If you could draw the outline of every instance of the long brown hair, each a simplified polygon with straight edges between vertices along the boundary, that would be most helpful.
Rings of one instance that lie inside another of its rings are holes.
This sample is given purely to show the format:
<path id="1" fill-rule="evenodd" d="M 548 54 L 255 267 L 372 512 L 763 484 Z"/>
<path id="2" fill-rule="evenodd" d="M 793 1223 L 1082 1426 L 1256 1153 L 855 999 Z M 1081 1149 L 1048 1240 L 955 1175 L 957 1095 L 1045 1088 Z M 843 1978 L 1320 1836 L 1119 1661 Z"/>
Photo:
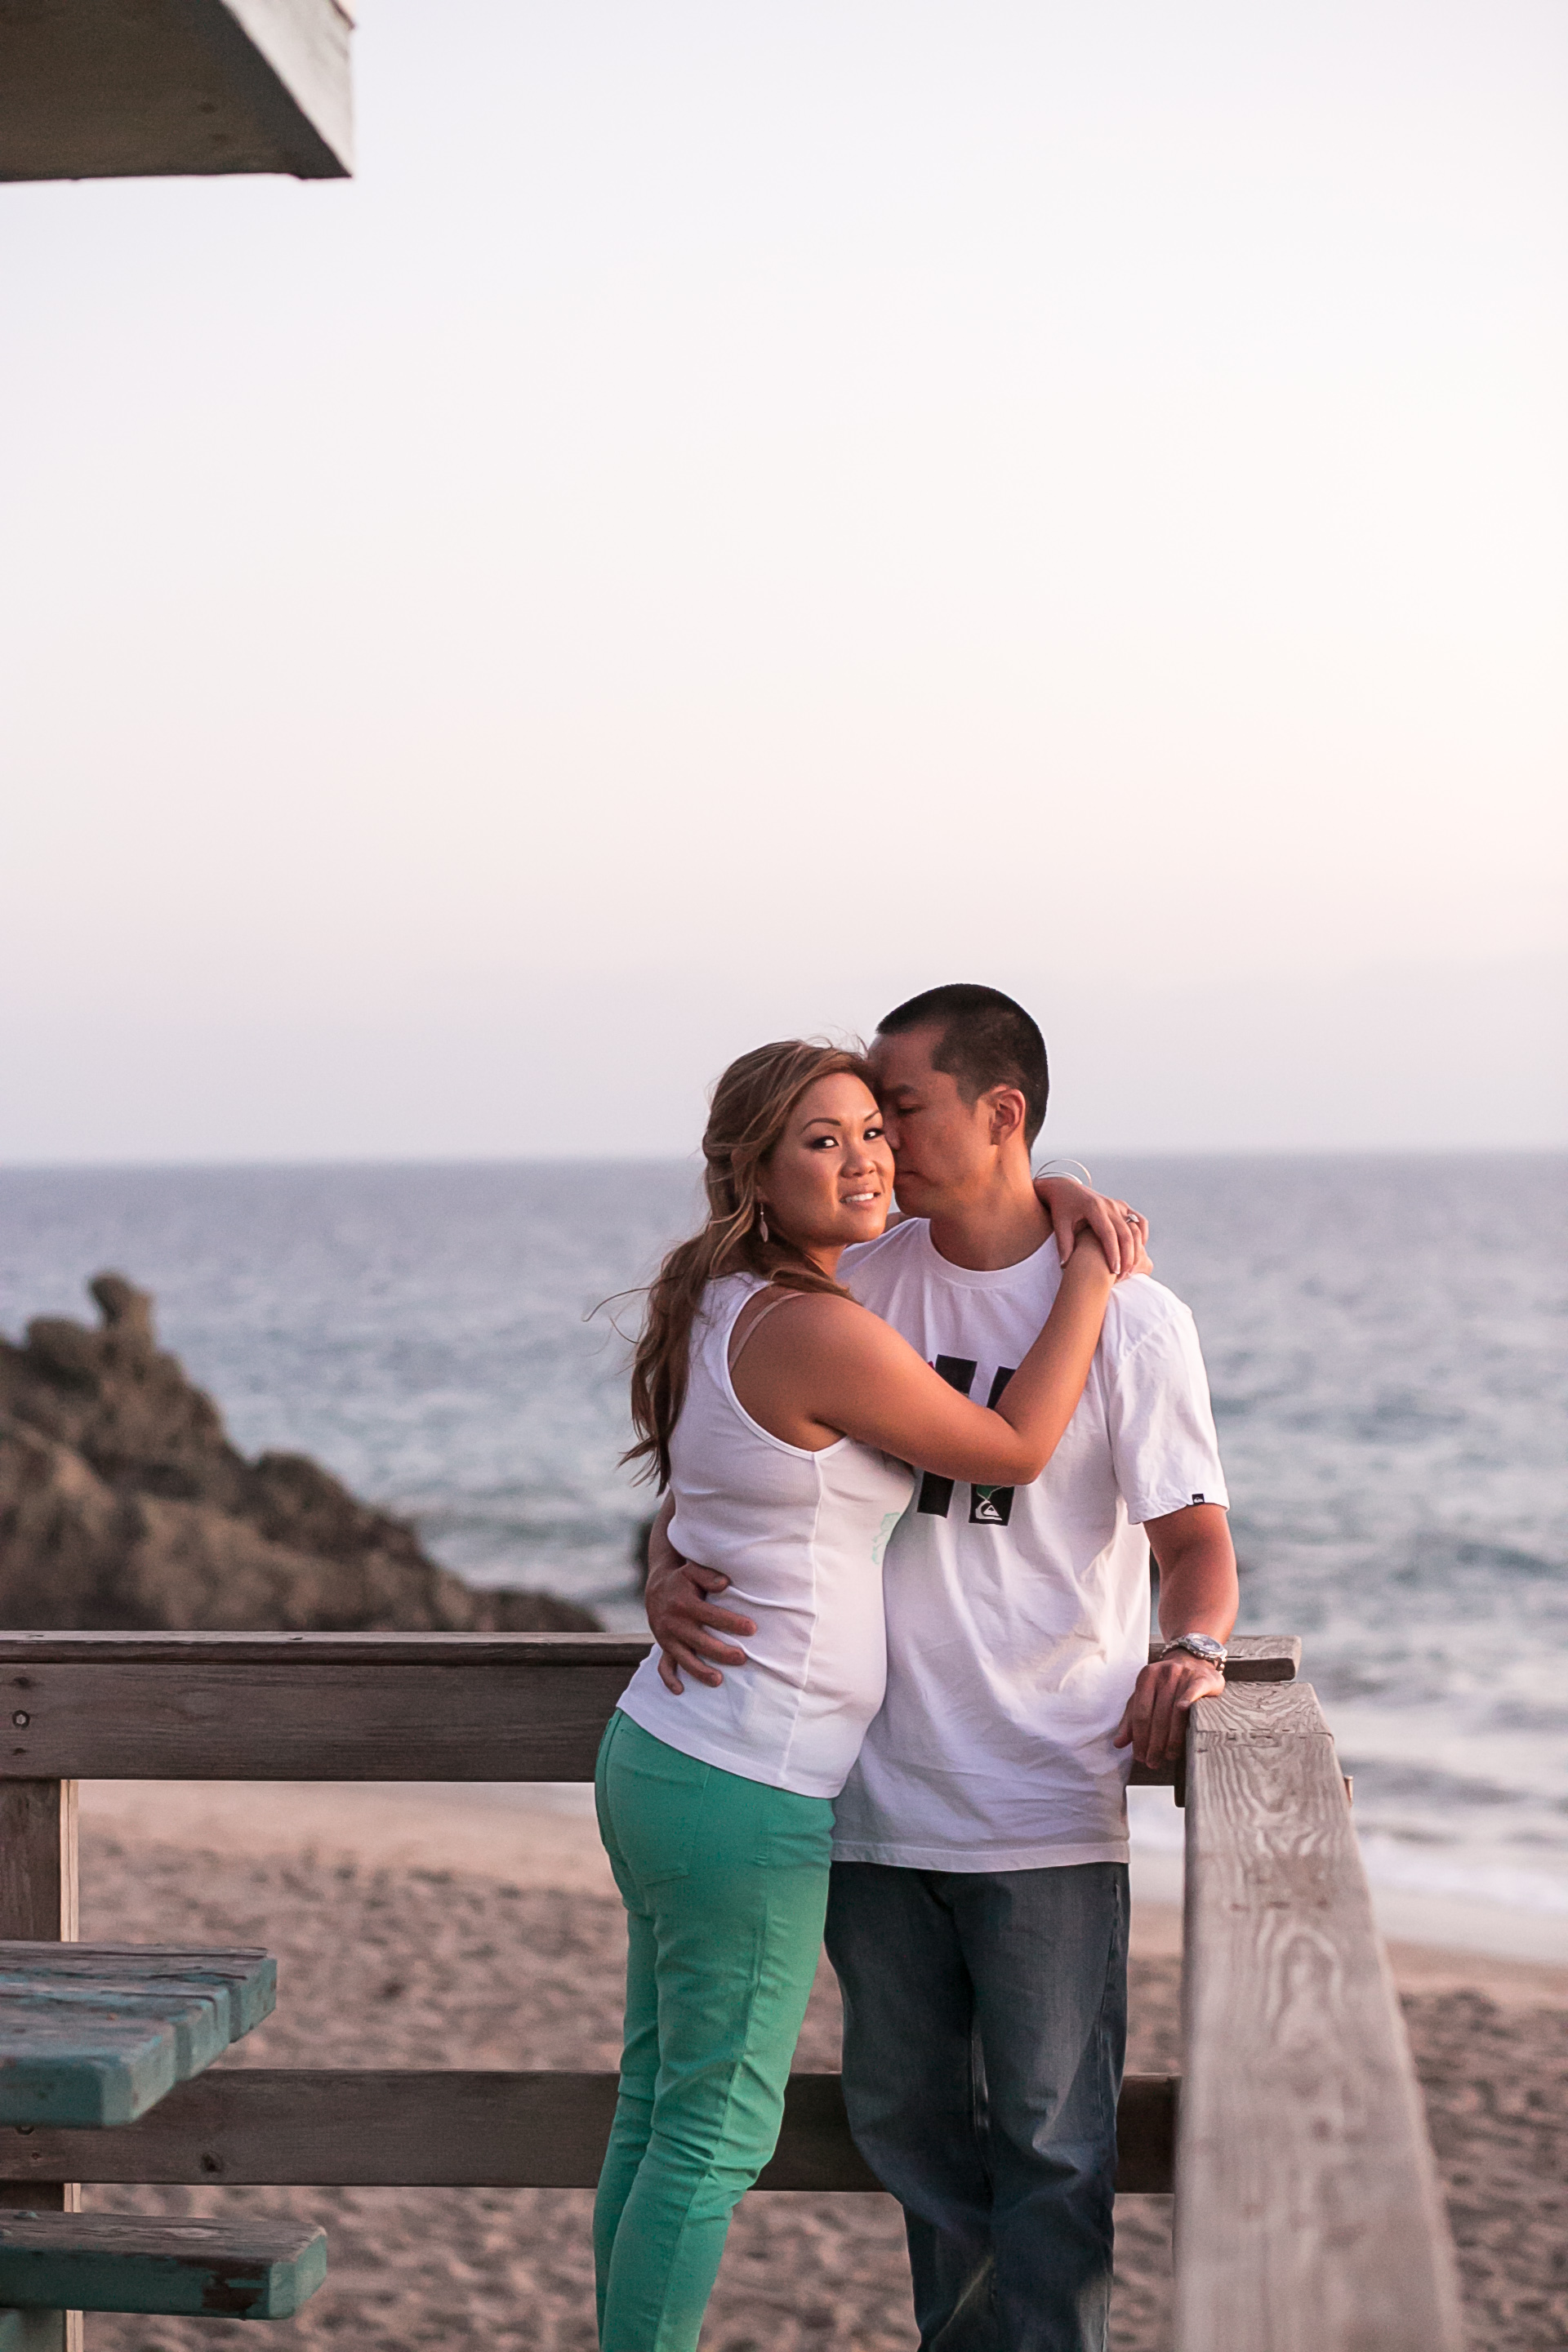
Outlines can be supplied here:
<path id="1" fill-rule="evenodd" d="M 622 1456 L 623 1463 L 642 1462 L 642 1477 L 656 1475 L 660 1492 L 670 1483 L 669 1443 L 687 1392 L 691 1327 L 708 1282 L 727 1275 L 748 1271 L 787 1289 L 847 1296 L 789 1237 L 770 1230 L 764 1240 L 757 1180 L 804 1093 L 821 1077 L 847 1073 L 873 1087 L 869 1066 L 859 1054 L 794 1039 L 759 1047 L 732 1062 L 715 1085 L 703 1144 L 708 1218 L 700 1231 L 668 1253 L 648 1291 L 645 1324 L 635 1351 L 631 1379 L 631 1412 L 639 1441 Z"/>

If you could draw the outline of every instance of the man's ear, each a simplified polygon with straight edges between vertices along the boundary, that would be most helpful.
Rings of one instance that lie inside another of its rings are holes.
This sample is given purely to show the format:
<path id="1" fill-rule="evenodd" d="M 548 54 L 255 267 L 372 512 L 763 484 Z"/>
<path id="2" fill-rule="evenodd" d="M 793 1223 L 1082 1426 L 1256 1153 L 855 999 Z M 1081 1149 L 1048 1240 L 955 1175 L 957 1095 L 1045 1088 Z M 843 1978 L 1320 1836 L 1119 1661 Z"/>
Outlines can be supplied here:
<path id="1" fill-rule="evenodd" d="M 994 1146 L 999 1147 L 1016 1134 L 1022 1134 L 1026 1116 L 1027 1106 L 1021 1089 L 1007 1086 L 1000 1086 L 988 1091 L 986 1097 L 990 1117 L 990 1139 Z"/>

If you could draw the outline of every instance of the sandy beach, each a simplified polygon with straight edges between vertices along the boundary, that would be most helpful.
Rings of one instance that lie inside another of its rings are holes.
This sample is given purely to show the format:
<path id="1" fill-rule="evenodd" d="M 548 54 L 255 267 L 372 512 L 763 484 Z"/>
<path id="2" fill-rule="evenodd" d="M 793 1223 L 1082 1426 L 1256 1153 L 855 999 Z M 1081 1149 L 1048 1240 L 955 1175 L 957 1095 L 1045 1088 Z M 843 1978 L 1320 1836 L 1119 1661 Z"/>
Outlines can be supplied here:
<path id="1" fill-rule="evenodd" d="M 581 1790 L 93 1784 L 82 1790 L 82 1934 L 133 1939 L 263 1942 L 279 1957 L 279 2012 L 225 2063 L 282 2065 L 613 2067 L 617 2052 L 623 1947 L 621 1914 Z M 1568 2340 L 1568 1969 L 1401 1943 L 1392 1947 L 1458 2245 L 1473 2352 L 1543 2352 Z M 586 2190 L 126 2189 L 89 2189 L 92 2209 L 203 2212 L 247 2208 L 319 2219 L 331 2239 L 331 2276 L 300 2317 L 268 2333 L 279 2350 L 335 2343 L 592 2352 L 594 2338 Z M 897 2208 L 882 2197 L 754 2194 L 737 2217 L 704 2341 L 717 2352 L 910 2352 L 914 2344 Z M 1121 2200 L 1112 2341 L 1118 2352 L 1164 2352 L 1170 2342 L 1169 2200 Z M 1135 1906 L 1131 2065 L 1178 2071 L 1179 1918 L 1169 1904 Z M 102 2352 L 195 2352 L 247 2334 L 235 2323 L 95 2317 L 89 2329 Z M 837 2007 L 825 1966 L 800 2049 L 803 2068 L 837 2063 Z"/>

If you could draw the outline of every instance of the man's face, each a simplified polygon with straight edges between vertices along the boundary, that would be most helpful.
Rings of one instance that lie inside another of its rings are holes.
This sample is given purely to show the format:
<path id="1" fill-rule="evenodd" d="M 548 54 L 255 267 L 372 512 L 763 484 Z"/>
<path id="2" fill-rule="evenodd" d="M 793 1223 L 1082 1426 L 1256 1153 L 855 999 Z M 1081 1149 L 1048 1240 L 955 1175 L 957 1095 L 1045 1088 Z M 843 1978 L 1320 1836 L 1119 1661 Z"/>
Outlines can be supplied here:
<path id="1" fill-rule="evenodd" d="M 881 1103 L 887 1139 L 893 1150 L 897 1202 L 906 1214 L 928 1217 L 957 1205 L 988 1173 L 994 1157 L 990 1107 L 984 1095 L 973 1104 L 965 1102 L 952 1074 L 932 1068 L 931 1056 L 942 1038 L 940 1025 L 874 1039 L 869 1054 Z"/>

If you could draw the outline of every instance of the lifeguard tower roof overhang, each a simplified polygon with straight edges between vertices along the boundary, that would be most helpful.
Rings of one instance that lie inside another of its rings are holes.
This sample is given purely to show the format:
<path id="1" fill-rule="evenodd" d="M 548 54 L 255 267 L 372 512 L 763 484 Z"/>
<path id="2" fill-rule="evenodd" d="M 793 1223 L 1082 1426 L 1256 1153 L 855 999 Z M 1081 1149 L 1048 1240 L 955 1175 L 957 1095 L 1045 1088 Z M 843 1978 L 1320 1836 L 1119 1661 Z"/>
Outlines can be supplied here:
<path id="1" fill-rule="evenodd" d="M 0 180 L 19 181 L 131 176 L 284 173 L 301 178 L 343 177 L 352 172 L 351 15 L 340 0 L 19 0 L 0 4 Z"/>

